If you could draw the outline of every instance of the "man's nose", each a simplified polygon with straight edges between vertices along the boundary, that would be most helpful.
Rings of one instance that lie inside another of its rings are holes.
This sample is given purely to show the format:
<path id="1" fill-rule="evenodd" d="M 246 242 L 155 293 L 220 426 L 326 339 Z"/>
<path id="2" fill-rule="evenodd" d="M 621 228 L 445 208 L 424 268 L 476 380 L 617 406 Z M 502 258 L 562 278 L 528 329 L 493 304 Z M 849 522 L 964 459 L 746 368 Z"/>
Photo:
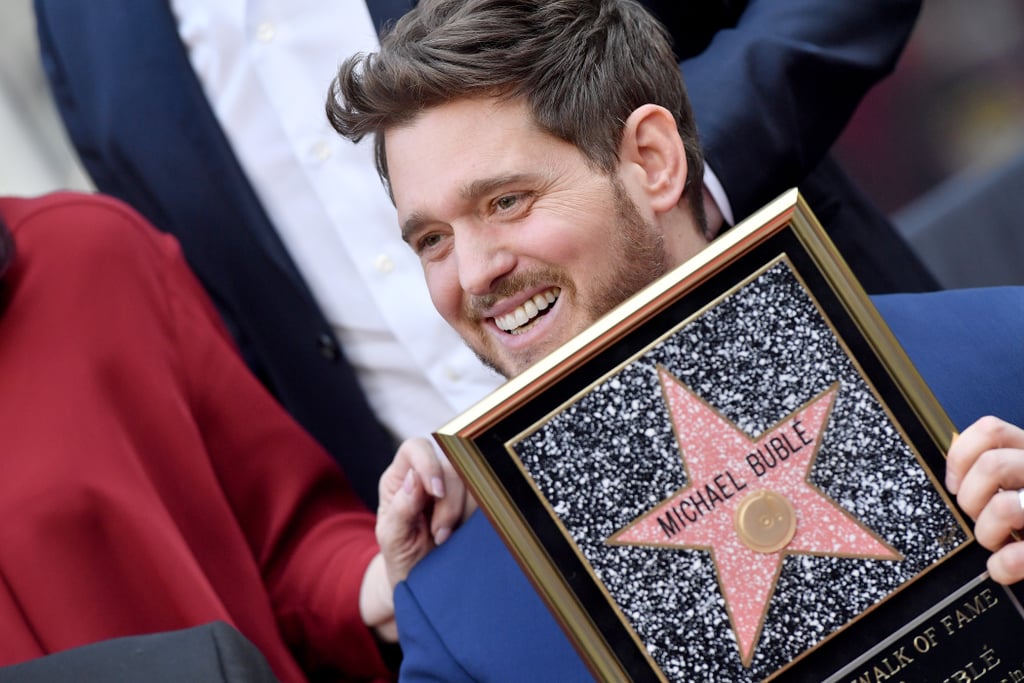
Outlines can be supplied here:
<path id="1" fill-rule="evenodd" d="M 492 231 L 485 228 L 461 235 L 456 241 L 456 253 L 460 283 L 463 291 L 471 295 L 480 296 L 491 293 L 497 282 L 514 270 L 516 259 L 512 251 L 498 241 Z"/>

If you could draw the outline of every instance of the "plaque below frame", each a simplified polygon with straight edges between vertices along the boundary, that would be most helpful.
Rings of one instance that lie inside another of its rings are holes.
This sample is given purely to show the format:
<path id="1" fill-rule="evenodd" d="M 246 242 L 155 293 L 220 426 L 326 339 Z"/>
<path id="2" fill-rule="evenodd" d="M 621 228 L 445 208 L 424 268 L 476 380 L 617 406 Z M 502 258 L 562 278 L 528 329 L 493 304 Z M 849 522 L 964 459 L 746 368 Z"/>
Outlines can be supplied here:
<path id="1" fill-rule="evenodd" d="M 979 611 L 975 649 L 991 648 L 985 638 L 1022 614 L 1017 597 L 983 576 L 986 553 L 976 542 L 965 518 L 946 493 L 940 480 L 953 426 L 795 188 L 718 238 L 708 248 L 635 295 L 583 332 L 435 433 L 437 440 L 594 675 L 602 681 L 944 680 L 958 665 L 936 657 L 937 646 L 896 656 L 958 605 Z"/>

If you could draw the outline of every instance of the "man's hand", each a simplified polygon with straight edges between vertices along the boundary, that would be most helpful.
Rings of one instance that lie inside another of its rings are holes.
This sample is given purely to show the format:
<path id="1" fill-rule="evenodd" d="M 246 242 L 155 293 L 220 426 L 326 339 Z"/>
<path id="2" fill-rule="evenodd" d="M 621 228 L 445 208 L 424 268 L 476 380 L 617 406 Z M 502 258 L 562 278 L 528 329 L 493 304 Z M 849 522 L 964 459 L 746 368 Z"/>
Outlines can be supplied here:
<path id="1" fill-rule="evenodd" d="M 379 486 L 379 503 L 376 532 L 386 568 L 387 577 L 392 587 L 405 578 L 414 565 L 433 548 L 441 544 L 475 507 L 475 503 L 467 493 L 464 485 L 448 462 L 438 455 L 429 441 L 422 438 L 406 440 L 399 448 L 392 463 L 382 475 Z"/>
<path id="2" fill-rule="evenodd" d="M 946 487 L 955 494 L 962 509 L 976 521 L 975 534 L 979 543 L 993 552 L 988 562 L 989 572 L 993 580 L 1005 585 L 1024 579 L 1024 541 L 1016 540 L 1011 534 L 1024 528 L 1024 430 L 995 417 L 984 417 L 973 424 L 956 439 L 950 449 L 947 460 Z"/>

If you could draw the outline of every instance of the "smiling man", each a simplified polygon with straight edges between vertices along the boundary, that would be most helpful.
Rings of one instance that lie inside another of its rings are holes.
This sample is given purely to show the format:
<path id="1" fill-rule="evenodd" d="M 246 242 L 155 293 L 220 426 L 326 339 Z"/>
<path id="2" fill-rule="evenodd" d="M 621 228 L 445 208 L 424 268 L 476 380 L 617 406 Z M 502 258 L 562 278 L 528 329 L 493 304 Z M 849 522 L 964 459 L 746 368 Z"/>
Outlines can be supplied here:
<path id="1" fill-rule="evenodd" d="M 349 60 L 342 68 L 327 110 L 336 128 L 354 140 L 375 132 L 378 166 L 395 202 L 404 239 L 420 257 L 434 306 L 484 361 L 506 375 L 516 374 L 671 267 L 706 245 L 702 184 L 703 166 L 693 116 L 665 30 L 637 3 L 559 2 L 425 3 L 401 20 L 373 60 Z M 418 44 L 434 53 L 409 59 L 397 48 Z"/>
<path id="2" fill-rule="evenodd" d="M 459 100 L 426 110 L 411 123 L 388 131 L 385 137 L 392 189 L 405 240 L 420 257 L 434 305 L 484 361 L 508 377 L 516 374 L 588 326 L 594 320 L 676 264 L 700 250 L 707 242 L 687 203 L 679 204 L 688 166 L 673 116 L 663 107 L 651 104 L 640 105 L 628 116 L 614 169 L 607 173 L 576 146 L 537 126 L 526 101 L 484 97 Z"/>
<path id="3" fill-rule="evenodd" d="M 337 131 L 354 140 L 374 133 L 378 169 L 395 203 L 404 239 L 420 257 L 433 304 L 479 356 L 506 375 L 516 375 L 655 278 L 707 245 L 701 192 L 702 161 L 692 115 L 664 30 L 632 0 L 426 0 L 396 24 L 377 54 L 352 58 L 342 65 L 328 101 L 328 114 Z M 404 654 L 402 677 L 407 680 L 588 680 L 589 674 L 486 520 L 476 513 L 450 538 L 452 479 L 445 479 L 427 444 L 406 442 L 381 482 L 378 535 L 395 588 L 396 612 Z M 1000 406 L 1010 419 L 1024 419 L 1020 397 L 994 406 L 990 388 L 1012 376 L 1024 382 L 1024 368 L 1005 342 L 1008 326 L 1024 333 L 1024 295 L 1015 289 L 985 294 L 928 295 L 877 300 L 879 307 L 956 423 L 963 425 Z M 964 349 L 981 358 L 1005 356 L 1016 360 L 996 370 L 992 361 L 959 368 L 949 360 Z M 975 316 L 979 324 L 964 326 L 960 320 Z"/>

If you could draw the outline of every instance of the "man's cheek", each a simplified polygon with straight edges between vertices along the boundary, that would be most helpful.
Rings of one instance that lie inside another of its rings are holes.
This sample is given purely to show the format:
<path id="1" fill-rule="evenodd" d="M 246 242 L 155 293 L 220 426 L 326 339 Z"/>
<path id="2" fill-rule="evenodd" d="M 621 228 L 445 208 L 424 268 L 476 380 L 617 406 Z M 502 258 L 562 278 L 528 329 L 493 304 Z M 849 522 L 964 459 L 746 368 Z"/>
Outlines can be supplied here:
<path id="1" fill-rule="evenodd" d="M 431 301 L 434 307 L 449 324 L 456 325 L 461 308 L 462 293 L 455 277 L 446 277 L 441 269 L 425 266 L 425 274 L 427 286 Z"/>

